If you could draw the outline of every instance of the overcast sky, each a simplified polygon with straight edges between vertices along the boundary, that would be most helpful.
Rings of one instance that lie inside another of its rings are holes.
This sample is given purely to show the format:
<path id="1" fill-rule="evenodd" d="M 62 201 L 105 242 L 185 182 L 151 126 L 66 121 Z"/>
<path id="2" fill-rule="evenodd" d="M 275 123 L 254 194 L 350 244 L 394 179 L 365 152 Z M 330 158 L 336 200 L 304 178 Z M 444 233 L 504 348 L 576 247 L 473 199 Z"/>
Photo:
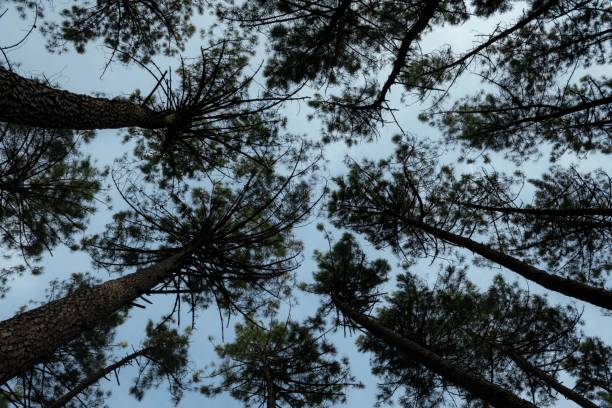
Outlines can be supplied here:
<path id="1" fill-rule="evenodd" d="M 101 92 L 110 97 L 127 96 L 139 87 L 146 95 L 156 82 L 144 71 L 134 66 L 125 67 L 115 63 L 101 76 L 108 54 L 104 48 L 89 46 L 85 54 L 67 53 L 60 56 L 46 52 L 44 40 L 35 30 L 21 46 L 8 53 L 11 63 L 19 64 L 18 73 L 27 76 L 44 76 L 64 89 L 85 94 Z M 6 298 L 0 301 L 0 321 L 11 317 L 16 309 L 31 300 L 43 300 L 45 288 L 51 279 L 66 277 L 71 273 L 88 271 L 103 279 L 109 279 L 109 274 L 103 271 L 93 271 L 86 254 L 72 253 L 65 248 L 59 248 L 44 260 L 45 274 L 39 277 L 23 277 L 16 280 Z M 343 159 L 347 154 L 356 159 L 366 157 L 372 159 L 386 157 L 394 150 L 389 138 L 398 132 L 397 128 L 390 126 L 382 130 L 380 139 L 373 143 L 359 145 L 350 149 L 338 142 L 326 148 L 327 176 L 342 174 L 345 170 Z M 344 338 L 340 332 L 333 337 L 340 353 L 350 356 L 352 372 L 367 386 L 363 389 L 351 391 L 347 407 L 372 407 L 375 401 L 376 380 L 370 373 L 368 356 L 355 352 L 354 337 Z M 475 34 L 487 32 L 500 21 L 494 19 L 471 21 L 469 26 L 438 29 L 424 40 L 424 48 L 432 49 L 449 42 L 456 51 L 469 48 L 475 42 Z M 209 335 L 221 342 L 221 329 L 216 309 L 210 309 L 199 317 L 192 346 L 192 355 L 197 366 L 202 367 L 215 359 Z M 148 318 L 157 318 L 170 309 L 173 299 L 156 296 L 146 310 L 137 309 L 131 312 L 131 318 L 119 330 L 118 340 L 125 340 L 137 346 L 142 336 Z M 144 400 L 139 404 L 127 394 L 134 370 L 124 369 L 121 373 L 122 387 L 112 385 L 113 397 L 107 402 L 110 407 L 136 406 L 151 407 L 166 407 L 170 405 L 163 386 L 157 391 L 147 393 Z M 100 165 L 110 165 L 122 152 L 130 150 L 121 143 L 122 131 L 99 131 L 95 140 L 85 148 Z M 298 281 L 309 281 L 315 265 L 312 259 L 313 249 L 327 250 L 327 243 L 314 227 L 318 220 L 313 219 L 310 224 L 298 230 L 297 234 L 305 243 L 304 262 L 298 273 Z M 307 123 L 305 103 L 289 105 L 286 110 L 289 121 L 289 131 L 316 139 L 320 138 L 319 123 Z M 6 46 L 20 39 L 28 31 L 30 22 L 19 19 L 15 11 L 10 9 L 0 21 L 0 46 Z M 400 109 L 397 115 L 403 130 L 422 138 L 439 138 L 438 131 L 419 122 L 416 118 L 420 108 L 414 105 Z M 584 308 L 585 332 L 602 337 L 608 343 L 612 343 L 612 324 L 596 308 L 581 304 Z M 226 396 L 218 397 L 211 401 L 197 394 L 187 394 L 179 406 L 239 407 L 240 403 Z M 291 309 L 291 316 L 299 320 L 313 313 L 319 305 L 319 298 L 299 293 L 299 305 Z M 481 287 L 486 287 L 494 275 L 491 271 L 472 267 L 468 276 Z M 102 208 L 91 220 L 90 232 L 101 231 L 110 218 L 112 211 Z M 476 78 L 466 78 L 454 87 L 453 96 L 460 96 L 472 92 L 479 84 Z M 531 177 L 536 177 L 550 165 L 545 158 L 537 162 L 530 162 L 521 167 Z M 610 171 L 610 165 L 603 157 L 593 156 L 588 162 L 581 164 L 585 169 L 603 167 Z M 429 280 L 434 279 L 437 268 L 419 264 L 412 271 Z M 195 37 L 184 54 L 187 58 L 197 54 L 201 41 Z M 514 166 L 495 155 L 494 167 L 498 170 L 513 170 Z M 400 107 L 400 91 L 397 86 L 391 91 L 392 106 Z M 549 299 L 554 302 L 567 303 L 567 298 L 548 291 Z M 160 58 L 155 61 L 161 66 L 176 65 L 173 60 Z M 197 20 L 200 27 L 205 27 L 211 22 L 209 18 L 202 17 Z M 366 251 L 371 257 L 386 255 L 375 251 L 366 245 Z M 509 280 L 517 280 L 516 274 L 500 271 Z M 534 293 L 545 293 L 532 283 L 528 288 Z M 561 164 L 575 163 L 575 158 L 565 156 Z M 574 406 L 560 399 L 559 407 Z M 55 1 L 56 6 L 59 10 L 66 1 Z M 231 330 L 225 330 L 226 340 L 231 339 Z M 398 260 L 389 255 L 389 261 L 395 265 Z M 257 66 L 261 60 L 261 54 L 252 65 Z M 450 161 L 454 156 L 451 151 L 447 156 Z M 527 287 L 525 280 L 519 280 L 522 286 Z M 338 231 L 333 234 L 338 238 L 342 233 Z M 115 209 L 122 205 L 116 201 Z"/>

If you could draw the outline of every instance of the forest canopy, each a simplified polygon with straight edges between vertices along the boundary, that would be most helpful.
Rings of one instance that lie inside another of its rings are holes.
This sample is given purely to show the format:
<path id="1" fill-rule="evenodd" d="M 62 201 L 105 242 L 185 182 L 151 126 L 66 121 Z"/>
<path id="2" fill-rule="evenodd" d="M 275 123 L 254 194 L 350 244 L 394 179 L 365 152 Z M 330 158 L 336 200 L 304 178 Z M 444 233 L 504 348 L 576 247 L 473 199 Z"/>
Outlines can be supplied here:
<path id="1" fill-rule="evenodd" d="M 0 407 L 212 406 L 274 408 L 397 406 L 439 408 L 612 407 L 612 4 L 604 0 L 379 0 L 133 0 L 0 0 L 0 304 Z"/>

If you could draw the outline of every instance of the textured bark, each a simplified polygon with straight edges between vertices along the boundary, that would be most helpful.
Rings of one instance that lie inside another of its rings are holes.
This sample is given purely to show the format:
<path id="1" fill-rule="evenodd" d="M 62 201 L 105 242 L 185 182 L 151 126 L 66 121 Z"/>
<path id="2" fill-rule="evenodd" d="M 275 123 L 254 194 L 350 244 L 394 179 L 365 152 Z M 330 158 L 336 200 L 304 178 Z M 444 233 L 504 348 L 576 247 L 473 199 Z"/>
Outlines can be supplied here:
<path id="1" fill-rule="evenodd" d="M 45 408 L 59 408 L 64 406 L 80 393 L 99 381 L 107 375 L 129 363 L 133 360 L 148 353 L 153 348 L 146 348 L 135 352 L 110 365 L 109 366 L 90 375 L 75 387 Z"/>
<path id="2" fill-rule="evenodd" d="M 507 268 L 532 281 L 546 288 L 612 311 L 612 291 L 590 285 L 570 279 L 554 275 L 535 267 L 509 255 L 473 240 L 435 227 L 409 217 L 399 217 L 406 225 L 420 229 L 442 240 L 465 248 L 487 259 Z"/>
<path id="3" fill-rule="evenodd" d="M 428 349 L 413 341 L 400 335 L 374 320 L 356 311 L 332 294 L 333 302 L 344 315 L 355 322 L 374 336 L 391 346 L 396 348 L 408 358 L 421 364 L 447 381 L 465 390 L 471 395 L 488 402 L 495 407 L 502 408 L 536 408 L 536 406 L 518 397 L 509 391 L 463 369 L 454 365 Z"/>
<path id="4" fill-rule="evenodd" d="M 538 368 L 534 366 L 522 357 L 510 350 L 504 350 L 504 353 L 508 355 L 520 368 L 537 378 L 541 380 L 568 399 L 585 408 L 599 408 L 594 403 L 572 390 L 562 384 L 554 378 Z"/>
<path id="5" fill-rule="evenodd" d="M 159 113 L 137 104 L 127 101 L 93 97 L 69 92 L 53 88 L 35 80 L 25 78 L 5 69 L 0 67 L 0 121 L 28 126 L 58 129 L 68 129 L 81 130 L 130 127 L 153 128 L 162 128 L 173 124 L 175 117 L 171 112 Z"/>
<path id="6" fill-rule="evenodd" d="M 68 296 L 18 315 L 0 323 L 0 385 L 51 356 L 56 349 L 78 337 L 84 331 L 93 329 L 119 309 L 130 304 L 134 300 L 160 283 L 180 267 L 189 254 L 190 250 L 183 250 L 154 265 L 147 267 L 128 275 L 96 286 L 78 289 Z"/>

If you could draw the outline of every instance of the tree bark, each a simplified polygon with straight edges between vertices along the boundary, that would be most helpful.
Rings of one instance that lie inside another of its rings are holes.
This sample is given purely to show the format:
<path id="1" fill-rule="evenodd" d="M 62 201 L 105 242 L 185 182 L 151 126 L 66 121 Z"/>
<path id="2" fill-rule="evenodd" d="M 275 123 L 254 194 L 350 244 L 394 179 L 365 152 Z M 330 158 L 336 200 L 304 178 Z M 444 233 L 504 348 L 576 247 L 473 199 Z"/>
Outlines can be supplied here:
<path id="1" fill-rule="evenodd" d="M 35 80 L 25 78 L 5 69 L 0 66 L 0 121 L 34 127 L 81 130 L 133 127 L 150 128 L 163 128 L 171 125 L 176 121 L 175 114 L 168 112 L 156 112 L 135 103 L 123 100 L 106 99 L 73 93 L 53 88 Z"/>
<path id="2" fill-rule="evenodd" d="M 520 368 L 544 382 L 552 388 L 568 399 L 585 408 L 599 408 L 594 403 L 572 390 L 562 384 L 554 378 L 538 368 L 534 366 L 525 359 L 512 351 L 513 350 L 501 350 L 516 363 Z"/>
<path id="3" fill-rule="evenodd" d="M 535 267 L 509 255 L 473 240 L 427 224 L 413 218 L 400 216 L 400 220 L 409 226 L 420 229 L 442 240 L 465 248 L 487 259 L 507 268 L 532 281 L 546 288 L 612 311 L 612 291 L 590 285 L 570 279 L 554 275 Z"/>
<path id="4" fill-rule="evenodd" d="M 495 407 L 502 408 L 537 408 L 533 404 L 518 397 L 507 390 L 450 363 L 446 360 L 417 343 L 396 333 L 373 319 L 359 313 L 343 302 L 332 293 L 332 298 L 334 303 L 342 313 L 365 329 L 371 334 L 391 346 L 396 348 L 408 358 L 419 363 L 448 381 L 465 390 L 471 395 L 488 402 Z"/>
<path id="5" fill-rule="evenodd" d="M 130 354 L 105 368 L 90 375 L 75 387 L 45 408 L 58 408 L 62 407 L 70 401 L 80 393 L 99 381 L 104 377 L 114 371 L 129 363 L 133 360 L 144 355 L 153 348 L 148 347 Z"/>
<path id="6" fill-rule="evenodd" d="M 79 336 L 82 332 L 93 329 L 101 322 L 107 319 L 119 309 L 128 305 L 140 296 L 162 282 L 181 266 L 187 257 L 191 254 L 191 250 L 187 248 L 154 265 L 139 270 L 129 275 L 94 286 L 80 289 L 65 297 L 18 315 L 10 319 L 0 322 L 0 385 L 48 358 L 60 346 L 66 344 Z"/>

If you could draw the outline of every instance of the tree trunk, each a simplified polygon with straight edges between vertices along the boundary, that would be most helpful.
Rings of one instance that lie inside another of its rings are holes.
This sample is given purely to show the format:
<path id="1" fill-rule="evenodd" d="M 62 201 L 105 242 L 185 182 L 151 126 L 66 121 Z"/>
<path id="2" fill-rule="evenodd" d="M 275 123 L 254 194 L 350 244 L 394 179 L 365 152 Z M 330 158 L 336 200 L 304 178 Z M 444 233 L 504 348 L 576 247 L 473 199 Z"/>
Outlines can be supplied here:
<path id="1" fill-rule="evenodd" d="M 268 389 L 267 404 L 267 408 L 276 408 L 276 398 L 275 394 L 274 385 L 272 384 L 268 384 Z"/>
<path id="2" fill-rule="evenodd" d="M 144 355 L 153 348 L 148 347 L 135 352 L 123 358 L 105 368 L 90 375 L 75 387 L 45 408 L 58 408 L 62 407 L 70 401 L 80 393 L 99 381 L 104 377 L 114 371 L 129 363 L 133 360 Z"/>
<path id="3" fill-rule="evenodd" d="M 439 6 L 440 0 L 429 0 L 426 3 L 414 24 L 409 28 L 403 38 L 397 53 L 391 72 L 382 87 L 377 98 L 368 108 L 378 108 L 384 103 L 388 92 L 396 81 L 402 70 L 405 66 L 408 53 L 412 45 L 419 37 L 428 26 L 430 21 L 433 17 Z"/>
<path id="4" fill-rule="evenodd" d="M 266 394 L 267 392 L 266 401 L 266 408 L 276 408 L 276 395 L 274 383 L 272 376 L 270 374 L 269 368 L 267 360 L 267 352 L 265 355 L 265 361 L 263 369 L 264 371 L 264 376 L 266 383 Z"/>
<path id="5" fill-rule="evenodd" d="M 487 259 L 507 268 L 532 281 L 546 288 L 612 311 L 612 291 L 590 285 L 570 279 L 554 275 L 532 266 L 516 258 L 465 237 L 438 228 L 409 217 L 400 217 L 401 221 L 412 227 L 417 228 L 447 242 L 463 247 Z"/>
<path id="6" fill-rule="evenodd" d="M 547 384 L 552 388 L 568 399 L 585 408 L 599 408 L 594 403 L 572 390 L 562 384 L 554 378 L 538 368 L 534 366 L 521 356 L 518 355 L 511 350 L 506 349 L 501 350 L 516 363 L 521 369 L 539 379 Z"/>
<path id="7" fill-rule="evenodd" d="M 24 78 L 12 72 L 0 67 L 0 121 L 34 127 L 82 130 L 131 127 L 154 128 L 162 128 L 171 125 L 175 122 L 175 116 L 171 113 L 159 113 L 137 104 L 128 101 L 107 99 L 73 93 L 53 88 L 35 80 Z"/>
<path id="8" fill-rule="evenodd" d="M 484 210 L 503 213 L 506 214 L 522 214 L 538 216 L 563 217 L 570 216 L 612 216 L 612 208 L 561 208 L 557 209 L 553 208 L 521 208 L 503 207 L 489 206 L 463 202 L 460 202 L 459 205 L 471 208 Z"/>
<path id="9" fill-rule="evenodd" d="M 163 281 L 179 268 L 192 251 L 185 249 L 156 264 L 139 270 L 126 276 L 91 287 L 78 289 L 68 296 L 18 315 L 0 323 L 0 385 L 48 358 L 60 346 L 66 344 L 79 336 L 82 332 L 93 329 L 119 309 L 128 305 L 137 298 Z"/>
<path id="10" fill-rule="evenodd" d="M 533 404 L 518 397 L 509 391 L 463 369 L 451 364 L 441 357 L 415 342 L 398 334 L 374 320 L 356 311 L 332 294 L 333 302 L 343 314 L 354 321 L 374 336 L 391 346 L 396 348 L 408 358 L 421 364 L 447 381 L 465 390 L 473 396 L 488 402 L 495 407 L 502 408 L 537 408 Z"/>

